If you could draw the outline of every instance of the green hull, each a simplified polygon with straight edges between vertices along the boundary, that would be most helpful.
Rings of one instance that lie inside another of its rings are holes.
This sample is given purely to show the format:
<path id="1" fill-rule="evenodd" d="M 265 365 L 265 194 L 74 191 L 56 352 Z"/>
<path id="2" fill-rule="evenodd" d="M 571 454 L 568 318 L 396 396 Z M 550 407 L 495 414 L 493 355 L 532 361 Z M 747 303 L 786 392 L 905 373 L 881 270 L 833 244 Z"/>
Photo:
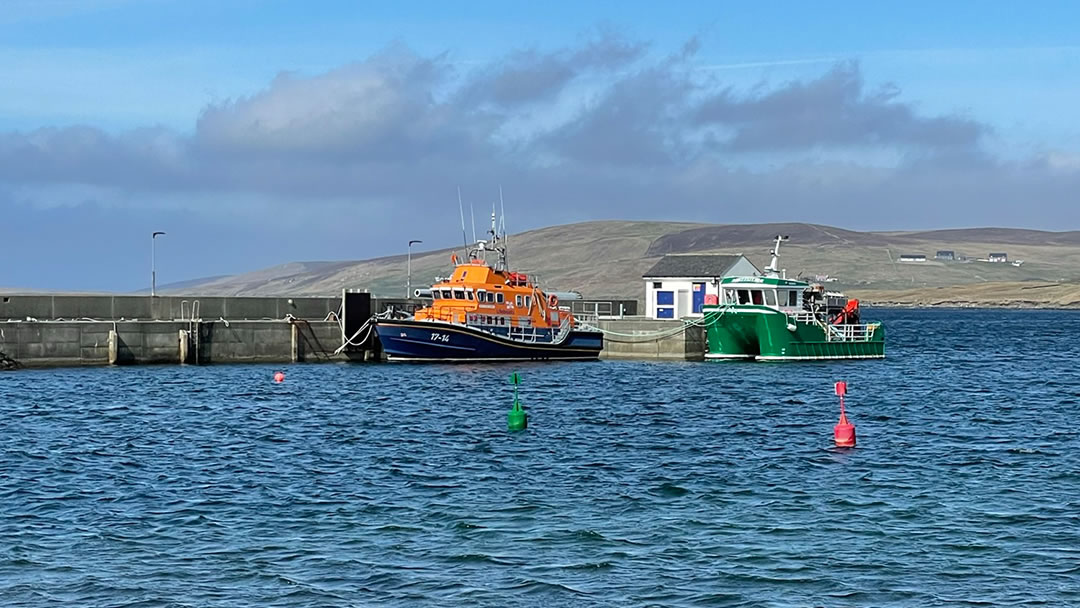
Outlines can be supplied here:
<path id="1" fill-rule="evenodd" d="M 704 311 L 708 352 L 706 358 L 714 360 L 741 360 L 780 361 L 884 358 L 884 327 L 877 323 L 861 325 L 841 325 L 825 328 L 813 322 L 793 319 L 779 311 L 765 306 L 707 306 Z"/>

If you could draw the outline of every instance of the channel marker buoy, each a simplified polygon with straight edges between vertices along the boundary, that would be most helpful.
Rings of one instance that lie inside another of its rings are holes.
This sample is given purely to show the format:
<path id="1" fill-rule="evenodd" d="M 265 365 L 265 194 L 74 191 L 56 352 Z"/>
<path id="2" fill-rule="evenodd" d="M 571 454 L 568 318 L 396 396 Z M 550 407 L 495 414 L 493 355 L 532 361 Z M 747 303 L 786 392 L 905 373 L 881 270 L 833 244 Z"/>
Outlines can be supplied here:
<path id="1" fill-rule="evenodd" d="M 835 392 L 840 400 L 840 418 L 838 423 L 834 428 L 834 440 L 837 447 L 841 447 L 852 448 L 856 446 L 856 438 L 855 427 L 847 421 L 844 403 L 844 397 L 847 391 L 847 385 L 845 381 L 835 382 Z"/>
<path id="2" fill-rule="evenodd" d="M 516 371 L 510 375 L 510 381 L 514 387 L 514 398 L 512 406 L 507 415 L 507 423 L 509 431 L 517 431 L 527 429 L 527 415 L 519 402 L 517 389 L 520 382 L 520 376 Z"/>
<path id="3" fill-rule="evenodd" d="M 282 383 L 285 379 L 285 375 L 283 371 L 278 371 L 273 374 L 273 381 L 276 383 Z"/>

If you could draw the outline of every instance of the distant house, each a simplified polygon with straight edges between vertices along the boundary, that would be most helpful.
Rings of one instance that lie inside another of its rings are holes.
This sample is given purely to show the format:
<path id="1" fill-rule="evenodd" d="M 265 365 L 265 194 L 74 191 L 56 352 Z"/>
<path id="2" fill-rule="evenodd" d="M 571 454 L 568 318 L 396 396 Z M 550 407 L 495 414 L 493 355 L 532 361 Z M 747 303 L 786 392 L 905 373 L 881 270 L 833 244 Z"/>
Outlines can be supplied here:
<path id="1" fill-rule="evenodd" d="M 926 258 L 925 254 L 900 254 L 898 262 L 926 262 Z"/>
<path id="2" fill-rule="evenodd" d="M 1008 262 L 1008 258 L 1006 253 L 990 253 L 988 257 L 988 261 L 991 262 L 1003 263 Z"/>
<path id="3" fill-rule="evenodd" d="M 743 255 L 670 254 L 663 257 L 643 275 L 646 289 L 646 316 L 655 319 L 673 319 L 687 317 L 701 317 L 706 295 L 718 295 L 718 280 L 727 276 L 759 276 L 762 272 Z"/>
<path id="4" fill-rule="evenodd" d="M 943 261 L 955 261 L 956 257 L 955 252 L 950 250 L 938 250 L 935 255 L 935 259 Z"/>

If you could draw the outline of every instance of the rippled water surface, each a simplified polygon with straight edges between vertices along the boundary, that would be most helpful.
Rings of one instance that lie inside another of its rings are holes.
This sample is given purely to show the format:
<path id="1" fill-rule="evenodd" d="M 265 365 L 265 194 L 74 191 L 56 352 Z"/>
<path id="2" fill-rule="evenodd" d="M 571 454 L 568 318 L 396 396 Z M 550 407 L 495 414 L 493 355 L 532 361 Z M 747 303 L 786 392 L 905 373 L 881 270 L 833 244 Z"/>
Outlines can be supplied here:
<path id="1" fill-rule="evenodd" d="M 1080 605 L 1080 382 L 1077 362 L 1080 313 L 877 311 L 889 330 L 888 360 L 799 364 L 608 362 L 509 366 L 289 365 L 285 384 L 272 384 L 270 367 L 242 366 L 48 370 L 0 373 L 0 603 L 4 606 L 447 606 L 781 606 Z M 857 450 L 830 447 L 837 409 L 831 382 L 842 379 L 850 383 L 849 408 L 859 436 Z M 521 370 L 529 430 L 507 433 L 508 372 Z"/>

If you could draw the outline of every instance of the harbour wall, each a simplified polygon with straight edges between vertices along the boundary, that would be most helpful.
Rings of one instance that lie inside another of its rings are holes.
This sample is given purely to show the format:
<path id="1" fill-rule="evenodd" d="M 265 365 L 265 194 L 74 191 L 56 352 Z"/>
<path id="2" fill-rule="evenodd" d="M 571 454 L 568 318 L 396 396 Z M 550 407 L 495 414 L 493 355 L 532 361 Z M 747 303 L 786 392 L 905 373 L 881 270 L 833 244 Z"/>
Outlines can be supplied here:
<path id="1" fill-rule="evenodd" d="M 86 365 L 255 363 L 274 363 L 345 360 L 371 360 L 375 355 L 374 348 L 352 349 L 335 354 L 342 342 L 340 327 L 336 321 L 219 320 L 194 322 L 168 321 L 42 321 L 0 323 L 0 350 L 25 367 L 79 366 Z"/>
<path id="2" fill-rule="evenodd" d="M 342 312 L 342 298 L 325 297 L 185 297 L 30 295 L 0 295 L 0 352 L 25 367 L 149 364 L 202 364 L 252 362 L 274 363 L 345 360 L 380 360 L 381 353 L 374 335 L 358 346 L 342 348 L 342 331 L 337 318 Z M 700 326 L 680 331 L 681 322 L 629 317 L 591 321 L 609 333 L 601 357 L 612 359 L 702 360 L 706 344 Z M 363 317 L 391 306 L 402 311 L 415 307 L 418 302 L 395 299 L 371 300 Z"/>

